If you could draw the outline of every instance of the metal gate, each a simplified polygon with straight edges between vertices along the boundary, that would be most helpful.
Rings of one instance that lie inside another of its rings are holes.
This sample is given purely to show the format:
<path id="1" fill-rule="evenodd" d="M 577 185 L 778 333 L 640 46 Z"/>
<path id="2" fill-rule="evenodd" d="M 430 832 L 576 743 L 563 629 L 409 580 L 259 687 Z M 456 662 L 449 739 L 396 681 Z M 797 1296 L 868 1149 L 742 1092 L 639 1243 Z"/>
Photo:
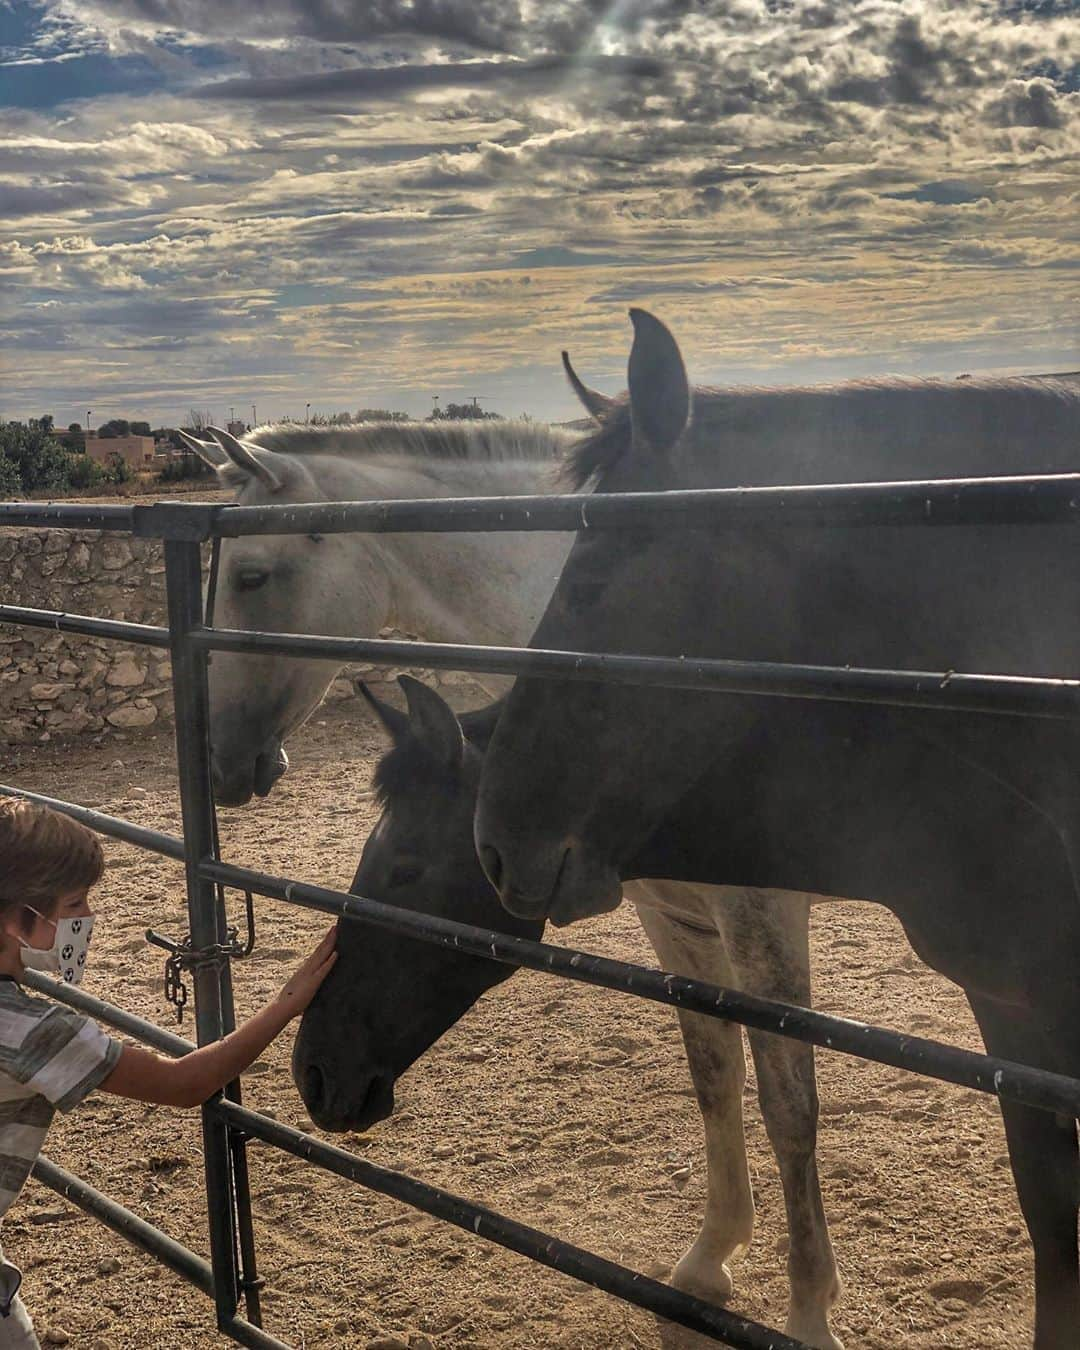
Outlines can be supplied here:
<path id="1" fill-rule="evenodd" d="M 675 659 L 223 630 L 204 622 L 200 550 L 207 541 L 257 534 L 607 529 L 651 523 L 700 527 L 914 525 L 934 528 L 962 524 L 1080 525 L 1080 474 L 805 487 L 349 503 L 249 507 L 165 502 L 143 507 L 0 503 L 0 525 L 120 531 L 165 542 L 168 628 L 2 604 L 0 621 L 166 649 L 171 653 L 183 838 L 76 805 L 0 784 L 0 793 L 23 795 L 64 812 L 101 833 L 185 863 L 198 1044 L 214 1041 L 234 1028 L 229 935 L 219 887 L 225 886 L 403 933 L 472 954 L 717 1017 L 1080 1118 L 1080 1080 L 552 944 L 520 939 L 223 862 L 218 856 L 209 763 L 207 661 L 210 651 L 258 653 L 484 672 L 661 685 L 666 687 L 941 708 L 1071 719 L 1080 716 L 1080 680 L 861 669 L 720 660 Z M 213 1297 L 220 1330 L 243 1345 L 289 1349 L 262 1328 L 245 1146 L 257 1139 L 740 1350 L 809 1350 L 796 1340 L 417 1179 L 383 1168 L 244 1107 L 238 1082 L 201 1108 L 210 1253 L 209 1262 L 86 1183 L 41 1158 L 35 1176 Z M 26 984 L 172 1056 L 188 1053 L 190 1042 L 71 987 L 28 973 Z"/>

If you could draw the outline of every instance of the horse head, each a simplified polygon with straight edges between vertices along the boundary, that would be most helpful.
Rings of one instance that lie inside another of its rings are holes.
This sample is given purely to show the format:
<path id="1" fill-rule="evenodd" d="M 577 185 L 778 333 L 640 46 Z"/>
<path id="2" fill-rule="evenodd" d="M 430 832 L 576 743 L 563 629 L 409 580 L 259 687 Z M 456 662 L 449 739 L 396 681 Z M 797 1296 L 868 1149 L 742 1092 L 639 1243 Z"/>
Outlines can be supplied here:
<path id="1" fill-rule="evenodd" d="M 214 607 L 215 625 L 224 628 L 294 632 L 337 633 L 344 608 L 363 633 L 378 631 L 388 606 L 385 579 L 378 568 L 357 569 L 354 542 L 347 535 L 256 535 L 223 541 Z M 266 796 L 289 765 L 282 743 L 316 708 L 338 668 L 335 663 L 218 652 L 210 660 L 210 723 L 213 778 L 216 798 L 223 805 L 242 805 L 254 795 Z M 266 429 L 245 440 L 213 427 L 214 443 L 184 438 L 217 472 L 223 484 L 237 489 L 236 504 L 247 506 L 327 500 L 304 458 L 272 446 L 296 432 Z"/>
<path id="2" fill-rule="evenodd" d="M 488 990 L 513 974 L 515 968 L 348 919 L 339 924 L 337 964 L 303 1017 L 294 1050 L 293 1077 L 311 1116 L 323 1129 L 362 1129 L 392 1113 L 396 1080 Z M 358 686 L 390 738 L 391 747 L 377 765 L 375 781 L 383 812 L 366 842 L 351 892 L 415 912 L 436 915 L 522 937 L 539 938 L 544 923 L 513 920 L 503 911 L 477 860 L 471 827 L 483 752 L 501 705 L 458 718 L 438 694 L 418 681 L 402 676 L 409 712 L 402 712 Z"/>
<path id="3" fill-rule="evenodd" d="M 621 899 L 619 867 L 648 836 L 661 807 L 684 791 L 684 772 L 697 753 L 693 737 L 667 744 L 669 726 L 673 704 L 704 697 L 646 687 L 521 678 L 513 688 L 484 764 L 476 822 L 476 841 L 485 870 L 510 913 L 535 920 L 547 917 L 559 925 L 616 907 Z M 686 622 L 685 588 L 665 584 L 680 566 L 678 551 L 685 531 L 658 529 L 583 530 L 572 549 L 531 646 L 542 648 L 663 654 L 678 650 Z M 575 463 L 605 491 L 659 490 L 678 482 L 678 446 L 690 419 L 691 395 L 679 347 L 663 323 L 644 311 L 632 310 L 635 335 L 629 363 L 629 398 L 600 404 L 565 364 L 580 398 L 601 426 L 574 451 Z M 662 771 L 637 779 L 625 766 L 638 762 L 667 762 L 677 768 L 677 789 L 669 793 Z"/>

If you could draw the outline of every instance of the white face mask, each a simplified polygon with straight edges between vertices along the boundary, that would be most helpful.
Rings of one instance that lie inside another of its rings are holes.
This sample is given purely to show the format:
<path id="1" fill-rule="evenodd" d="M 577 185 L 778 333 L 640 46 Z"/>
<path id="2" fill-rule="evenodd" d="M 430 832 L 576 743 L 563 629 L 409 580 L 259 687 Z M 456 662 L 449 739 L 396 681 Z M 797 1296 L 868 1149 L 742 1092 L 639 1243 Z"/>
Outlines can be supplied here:
<path id="1" fill-rule="evenodd" d="M 52 945 L 46 949 L 32 947 L 20 938 L 20 955 L 24 968 L 58 975 L 65 982 L 78 985 L 82 981 L 90 939 L 95 919 L 94 915 L 49 920 L 31 907 L 26 907 L 53 926 L 55 933 Z"/>

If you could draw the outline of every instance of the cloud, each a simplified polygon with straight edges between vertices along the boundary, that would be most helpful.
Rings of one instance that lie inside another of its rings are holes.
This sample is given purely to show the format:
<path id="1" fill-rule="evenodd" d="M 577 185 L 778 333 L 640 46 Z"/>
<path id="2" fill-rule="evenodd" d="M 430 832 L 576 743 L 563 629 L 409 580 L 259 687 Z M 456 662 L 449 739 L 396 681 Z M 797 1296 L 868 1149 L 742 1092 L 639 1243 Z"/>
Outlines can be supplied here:
<path id="1" fill-rule="evenodd" d="M 1057 130 L 1065 125 L 1065 105 L 1067 97 L 1063 98 L 1052 81 L 1044 77 L 1009 81 L 1001 95 L 991 100 L 987 108 L 991 121 L 1002 126 L 1032 127 Z"/>
<path id="2" fill-rule="evenodd" d="M 517 408 L 567 413 L 556 352 L 572 343 L 616 386 L 625 368 L 624 306 L 652 304 L 676 327 L 699 378 L 798 378 L 883 369 L 949 368 L 949 361 L 1049 365 L 1076 327 L 1061 275 L 1077 255 L 1070 228 L 1080 201 L 1080 98 L 1072 85 L 1078 42 L 1075 18 L 1058 4 L 1003 5 L 994 0 L 619 0 L 498 0 L 268 0 L 266 6 L 220 0 L 47 0 L 48 22 L 16 43 L 25 74 L 0 136 L 2 324 L 26 338 L 5 350 L 5 381 L 38 410 L 51 398 L 161 398 L 153 417 L 184 412 L 200 389 L 288 402 L 301 386 L 351 407 L 396 390 L 419 412 L 430 381 L 446 396 L 482 371 L 488 391 L 519 389 Z M 153 75 L 152 95 L 131 87 L 134 67 Z M 76 75 L 93 58 L 94 82 Z"/>
<path id="3" fill-rule="evenodd" d="M 202 86 L 193 93 L 200 98 L 271 100 L 338 100 L 345 98 L 363 102 L 385 100 L 433 89 L 476 88 L 498 84 L 542 87 L 551 85 L 572 72 L 577 77 L 655 79 L 663 75 L 663 64 L 643 57 L 597 56 L 576 63 L 565 57 L 548 57 L 525 61 L 507 60 L 434 63 L 423 65 L 364 66 L 292 77 L 225 80 Z"/>
<path id="4" fill-rule="evenodd" d="M 972 184 L 955 178 L 920 184 L 917 188 L 904 191 L 882 194 L 885 198 L 895 200 L 908 200 L 946 206 L 966 205 L 991 196 L 990 190 L 980 184 Z"/>

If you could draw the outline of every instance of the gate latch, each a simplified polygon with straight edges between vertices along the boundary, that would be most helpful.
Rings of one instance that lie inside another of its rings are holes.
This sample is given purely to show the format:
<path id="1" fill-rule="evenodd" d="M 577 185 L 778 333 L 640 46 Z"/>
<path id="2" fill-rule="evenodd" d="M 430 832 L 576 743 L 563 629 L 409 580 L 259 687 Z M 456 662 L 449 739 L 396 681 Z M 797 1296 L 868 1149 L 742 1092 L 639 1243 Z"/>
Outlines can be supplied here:
<path id="1" fill-rule="evenodd" d="M 187 970 L 193 971 L 206 966 L 222 966 L 232 958 L 241 959 L 251 954 L 255 944 L 256 934 L 252 893 L 245 891 L 246 933 L 244 940 L 240 941 L 239 928 L 232 926 L 227 928 L 225 942 L 211 944 L 202 948 L 194 948 L 189 934 L 185 934 L 178 942 L 152 929 L 147 929 L 145 935 L 147 941 L 169 953 L 164 966 L 164 994 L 166 1001 L 176 1009 L 176 1023 L 182 1024 L 184 1009 L 188 1001 L 188 991 L 182 975 Z"/>

